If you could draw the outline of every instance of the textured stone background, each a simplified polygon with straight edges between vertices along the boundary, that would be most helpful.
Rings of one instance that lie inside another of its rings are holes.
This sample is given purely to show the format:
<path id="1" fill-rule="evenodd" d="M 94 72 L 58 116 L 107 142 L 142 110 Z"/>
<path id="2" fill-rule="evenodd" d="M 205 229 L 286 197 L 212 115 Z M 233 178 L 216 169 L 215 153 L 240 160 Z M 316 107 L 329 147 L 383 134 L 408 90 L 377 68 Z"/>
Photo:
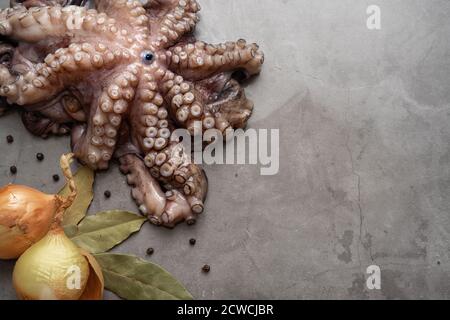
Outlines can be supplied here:
<path id="1" fill-rule="evenodd" d="M 210 191 L 205 214 L 193 229 L 183 225 L 172 231 L 145 225 L 140 232 L 114 251 L 144 256 L 148 246 L 156 250 L 150 260 L 162 265 L 179 278 L 197 299 L 298 298 L 353 299 L 450 298 L 450 265 L 449 256 L 450 224 L 450 139 L 450 75 L 450 3 L 445 0 L 340 0 L 244 0 L 202 0 L 202 20 L 197 29 L 200 38 L 214 42 L 242 38 L 259 42 L 266 54 L 265 70 L 248 88 L 247 93 L 257 104 L 250 126 L 254 128 L 281 128 L 281 167 L 278 176 L 261 177 L 256 166 L 214 166 L 206 168 L 210 182 Z M 27 133 L 14 112 L 0 119 L 0 184 L 22 183 L 53 193 L 60 187 L 51 181 L 60 153 L 68 151 L 69 142 L 66 138 L 39 140 Z M 99 174 L 95 183 L 96 195 L 90 212 L 118 208 L 136 210 L 124 179 L 114 164 L 109 172 Z M 13 263 L 0 262 L 0 299 L 15 298 L 10 282 Z M 366 7 L 375 3 L 382 8 L 382 30 L 370 32 L 366 27 Z M 367 265 L 378 264 L 382 271 L 382 290 L 368 291 L 365 284 Z M 20 168 L 17 177 L 10 177 L 8 169 L 14 163 Z M 45 163 L 36 163 L 34 154 L 40 151 L 46 154 Z M 4 137 L 12 132 L 16 139 L 14 145 L 6 145 Z M 203 275 L 200 270 L 205 262 L 212 266 L 211 274 Z M 113 199 L 105 201 L 102 191 L 112 189 Z M 188 241 L 192 237 L 199 239 L 196 247 L 190 247 Z"/>

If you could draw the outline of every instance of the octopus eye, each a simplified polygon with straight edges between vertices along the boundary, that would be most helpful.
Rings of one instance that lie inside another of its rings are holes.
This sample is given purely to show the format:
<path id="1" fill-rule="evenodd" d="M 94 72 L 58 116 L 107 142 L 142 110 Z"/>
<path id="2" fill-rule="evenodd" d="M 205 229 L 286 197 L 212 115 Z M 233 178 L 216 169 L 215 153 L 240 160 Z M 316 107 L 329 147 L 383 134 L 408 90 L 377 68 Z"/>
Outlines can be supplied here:
<path id="1" fill-rule="evenodd" d="M 149 51 L 145 51 L 142 53 L 142 57 L 143 63 L 147 64 L 151 64 L 153 61 L 155 57 L 154 53 L 153 53 Z"/>

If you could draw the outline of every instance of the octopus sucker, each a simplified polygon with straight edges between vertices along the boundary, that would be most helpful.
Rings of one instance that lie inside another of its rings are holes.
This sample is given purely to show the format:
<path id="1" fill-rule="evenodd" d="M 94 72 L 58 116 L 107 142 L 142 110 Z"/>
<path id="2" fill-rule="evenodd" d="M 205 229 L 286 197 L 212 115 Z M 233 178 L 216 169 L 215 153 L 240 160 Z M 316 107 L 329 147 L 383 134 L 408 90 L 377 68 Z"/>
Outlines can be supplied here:
<path id="1" fill-rule="evenodd" d="M 192 161 L 190 152 L 171 136 L 176 128 L 185 128 L 192 134 L 198 134 L 210 129 L 216 129 L 225 134 L 230 130 L 245 127 L 253 109 L 253 103 L 246 98 L 241 82 L 261 72 L 264 56 L 258 45 L 249 43 L 242 39 L 215 45 L 196 40 L 193 33 L 198 22 L 200 7 L 196 0 L 161 0 L 143 1 L 121 0 L 95 0 L 89 9 L 85 0 L 26 0 L 11 2 L 10 8 L 0 10 L 0 115 L 13 105 L 20 105 L 23 123 L 30 132 L 41 137 L 71 133 L 71 146 L 78 160 L 95 170 L 107 170 L 112 160 L 117 160 L 131 187 L 131 194 L 141 212 L 154 224 L 171 228 L 183 221 L 192 224 L 205 209 L 208 181 L 204 171 Z"/>

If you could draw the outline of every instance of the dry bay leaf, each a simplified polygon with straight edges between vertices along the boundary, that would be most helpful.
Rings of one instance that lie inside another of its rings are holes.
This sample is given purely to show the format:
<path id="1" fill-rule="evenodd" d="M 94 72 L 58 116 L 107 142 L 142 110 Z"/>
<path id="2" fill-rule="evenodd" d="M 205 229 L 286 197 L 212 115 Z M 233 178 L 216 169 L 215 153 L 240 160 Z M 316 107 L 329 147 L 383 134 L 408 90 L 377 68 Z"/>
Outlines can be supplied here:
<path id="1" fill-rule="evenodd" d="M 67 225 L 63 227 L 64 231 L 65 235 L 70 238 L 74 236 L 78 233 L 78 227 L 75 225 Z"/>
<path id="2" fill-rule="evenodd" d="M 93 199 L 93 195 L 94 171 L 87 167 L 83 166 L 75 173 L 74 178 L 78 192 L 74 202 L 71 207 L 66 210 L 63 221 L 62 226 L 72 225 L 76 225 L 84 218 L 91 203 Z M 69 196 L 69 190 L 67 185 L 65 185 L 58 194 L 62 196 Z"/>
<path id="3" fill-rule="evenodd" d="M 183 285 L 164 269 L 155 264 L 130 255 L 104 253 L 95 255 L 96 260 L 101 266 L 105 281 L 105 287 L 119 296 L 124 299 L 133 300 L 189 300 L 193 299 L 192 295 L 185 289 Z"/>
<path id="4" fill-rule="evenodd" d="M 108 251 L 128 238 L 132 234 L 139 231 L 146 218 L 130 212 L 115 210 L 96 213 L 98 214 L 88 216 L 82 220 L 77 229 L 77 233 L 70 238 L 76 245 L 92 253 L 99 253 Z"/>

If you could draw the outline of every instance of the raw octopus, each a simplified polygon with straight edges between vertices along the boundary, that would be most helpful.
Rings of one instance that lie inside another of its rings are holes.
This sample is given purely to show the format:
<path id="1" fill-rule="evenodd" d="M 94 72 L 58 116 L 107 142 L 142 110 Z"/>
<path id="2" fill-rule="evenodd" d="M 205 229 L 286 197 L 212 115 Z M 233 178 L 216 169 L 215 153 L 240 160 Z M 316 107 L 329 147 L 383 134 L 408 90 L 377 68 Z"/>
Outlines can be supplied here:
<path id="1" fill-rule="evenodd" d="M 204 171 L 191 161 L 191 156 L 171 136 L 176 128 L 185 128 L 192 134 L 215 128 L 224 134 L 233 129 L 244 128 L 253 111 L 253 103 L 247 99 L 240 83 L 261 72 L 264 57 L 258 46 L 242 40 L 215 45 L 196 40 L 193 31 L 199 19 L 200 5 L 194 0 L 152 0 L 148 1 L 102 0 L 91 1 L 91 10 L 85 0 L 31 0 L 21 1 L 11 0 L 11 7 L 0 10 L 0 115 L 13 106 L 20 108 L 24 125 L 33 134 L 44 138 L 53 135 L 71 134 L 72 148 L 78 160 L 95 170 L 106 170 L 113 159 L 117 159 L 132 188 L 132 195 L 141 211 L 153 224 L 171 227 L 184 220 L 193 225 L 197 215 L 203 212 L 208 185 Z"/>

